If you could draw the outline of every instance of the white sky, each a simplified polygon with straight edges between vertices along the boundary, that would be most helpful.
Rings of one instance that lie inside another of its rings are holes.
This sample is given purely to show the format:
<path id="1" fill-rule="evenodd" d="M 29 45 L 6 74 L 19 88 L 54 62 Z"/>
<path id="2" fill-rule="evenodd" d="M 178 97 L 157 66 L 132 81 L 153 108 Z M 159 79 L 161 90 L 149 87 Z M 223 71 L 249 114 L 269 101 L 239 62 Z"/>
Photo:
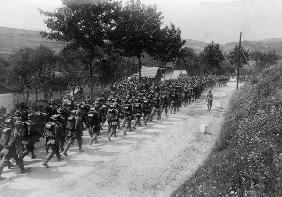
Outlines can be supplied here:
<path id="1" fill-rule="evenodd" d="M 282 37 L 282 0 L 142 0 L 143 3 L 150 4 L 156 4 L 159 10 L 162 11 L 165 18 L 165 23 L 174 23 L 181 28 L 183 38 L 206 41 L 213 41 L 222 43 L 230 41 L 237 41 L 239 36 L 239 32 L 243 31 L 243 40 L 254 40 L 266 38 Z M 0 0 L 0 26 L 21 28 L 23 29 L 42 30 L 46 29 L 42 18 L 37 10 L 38 6 L 44 10 L 51 10 L 61 6 L 61 0 Z"/>

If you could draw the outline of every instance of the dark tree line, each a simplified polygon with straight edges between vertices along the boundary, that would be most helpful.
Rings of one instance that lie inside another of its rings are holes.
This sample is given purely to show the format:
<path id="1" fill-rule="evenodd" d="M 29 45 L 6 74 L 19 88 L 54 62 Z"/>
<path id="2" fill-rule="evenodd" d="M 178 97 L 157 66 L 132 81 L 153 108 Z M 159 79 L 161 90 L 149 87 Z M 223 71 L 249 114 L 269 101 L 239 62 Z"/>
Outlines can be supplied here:
<path id="1" fill-rule="evenodd" d="M 188 71 L 186 72 L 192 75 L 199 74 L 206 74 L 210 73 L 221 74 L 230 74 L 235 73 L 237 66 L 244 70 L 253 72 L 258 71 L 268 66 L 276 64 L 280 57 L 274 52 L 269 52 L 249 51 L 241 47 L 241 49 L 237 46 L 227 53 L 225 53 L 220 49 L 220 45 L 212 42 L 205 47 L 200 53 L 196 53 L 192 48 L 186 47 L 182 48 L 181 52 L 176 65 L 178 69 L 183 69 Z M 250 69 L 248 63 L 249 59 L 255 61 L 255 67 Z M 240 56 L 240 62 L 239 59 L 239 54 Z M 246 67 L 243 66 L 246 65 Z"/>
<path id="2" fill-rule="evenodd" d="M 63 7 L 51 12 L 40 10 L 41 14 L 46 17 L 45 23 L 49 30 L 41 33 L 42 36 L 47 38 L 67 42 L 66 50 L 83 50 L 86 55 L 90 84 L 93 79 L 93 71 L 104 72 L 103 70 L 109 70 L 108 59 L 112 56 L 118 56 L 128 58 L 134 57 L 138 59 L 138 64 L 139 76 L 141 79 L 141 74 L 142 62 L 141 58 L 144 52 L 164 62 L 175 60 L 179 56 L 181 49 L 185 42 L 181 38 L 181 31 L 173 25 L 162 27 L 163 23 L 163 17 L 161 12 L 157 10 L 156 6 L 144 5 L 138 0 L 130 0 L 124 7 L 121 2 L 112 0 L 106 1 L 76 0 L 63 0 Z"/>

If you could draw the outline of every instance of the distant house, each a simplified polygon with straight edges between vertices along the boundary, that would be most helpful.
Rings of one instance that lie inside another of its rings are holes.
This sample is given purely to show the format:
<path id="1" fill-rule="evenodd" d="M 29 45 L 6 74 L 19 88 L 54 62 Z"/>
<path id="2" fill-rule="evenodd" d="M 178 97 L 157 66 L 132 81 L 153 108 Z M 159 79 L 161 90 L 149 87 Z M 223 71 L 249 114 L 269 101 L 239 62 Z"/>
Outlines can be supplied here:
<path id="1" fill-rule="evenodd" d="M 250 70 L 254 70 L 256 66 L 256 61 L 252 60 L 248 61 L 248 63 L 244 65 L 243 64 L 243 68 L 248 69 L 246 70 L 252 69 Z"/>
<path id="2" fill-rule="evenodd" d="M 170 69 L 174 69 L 175 67 L 175 63 L 173 62 L 168 62 L 167 64 L 166 62 L 165 68 Z"/>
<path id="3" fill-rule="evenodd" d="M 162 76 L 162 72 L 160 68 L 158 67 L 150 67 L 142 66 L 141 72 L 141 76 L 144 77 L 153 79 L 157 81 L 161 81 L 160 80 Z"/>
<path id="4" fill-rule="evenodd" d="M 12 110 L 14 106 L 14 91 L 9 89 L 5 87 L 0 85 L 0 108 L 2 107 L 6 108 L 6 113 L 10 113 Z"/>

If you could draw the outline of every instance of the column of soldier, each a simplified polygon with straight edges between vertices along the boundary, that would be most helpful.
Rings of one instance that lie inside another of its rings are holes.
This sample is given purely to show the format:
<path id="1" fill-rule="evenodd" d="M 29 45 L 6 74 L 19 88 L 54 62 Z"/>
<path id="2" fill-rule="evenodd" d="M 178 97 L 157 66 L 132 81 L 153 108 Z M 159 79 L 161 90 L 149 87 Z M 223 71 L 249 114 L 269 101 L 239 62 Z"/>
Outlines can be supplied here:
<path id="1" fill-rule="evenodd" d="M 3 171 L 4 167 L 13 168 L 11 160 L 13 158 L 21 173 L 27 172 L 31 168 L 24 168 L 24 157 L 30 154 L 31 158 L 35 160 L 34 145 L 44 138 L 45 140 L 45 149 L 47 155 L 42 164 L 45 167 L 49 167 L 48 163 L 55 154 L 58 161 L 62 160 L 61 154 L 68 157 L 68 150 L 76 139 L 79 152 L 83 152 L 83 132 L 87 129 L 90 136 L 89 144 L 98 143 L 98 137 L 107 124 L 106 135 L 110 142 L 113 137 L 117 137 L 117 131 L 123 131 L 123 136 L 137 128 L 137 126 L 141 126 L 141 122 L 145 125 L 149 122 L 153 121 L 154 117 L 160 119 L 163 112 L 167 117 L 169 112 L 175 114 L 182 105 L 185 106 L 198 99 L 206 88 L 225 85 L 230 78 L 226 76 L 215 76 L 211 75 L 200 77 L 191 77 L 184 79 L 172 80 L 156 83 L 152 79 L 144 78 L 139 82 L 137 79 L 125 80 L 116 83 L 111 86 L 111 91 L 107 91 L 93 102 L 87 101 L 75 101 L 72 99 L 63 99 L 61 105 L 52 105 L 39 109 L 28 109 L 25 105 L 18 106 L 18 109 L 7 117 L 1 125 L 0 152 L 0 178 Z"/>

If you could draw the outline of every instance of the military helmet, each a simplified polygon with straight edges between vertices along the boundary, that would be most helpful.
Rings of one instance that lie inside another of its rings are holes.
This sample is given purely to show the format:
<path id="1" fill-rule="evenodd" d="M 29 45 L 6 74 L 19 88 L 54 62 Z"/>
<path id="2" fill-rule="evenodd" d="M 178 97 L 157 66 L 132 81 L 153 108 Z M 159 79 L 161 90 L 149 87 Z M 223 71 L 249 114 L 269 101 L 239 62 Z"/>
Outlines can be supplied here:
<path id="1" fill-rule="evenodd" d="M 8 126 L 12 126 L 14 122 L 12 118 L 7 118 L 6 120 L 5 118 L 4 125 Z"/>

